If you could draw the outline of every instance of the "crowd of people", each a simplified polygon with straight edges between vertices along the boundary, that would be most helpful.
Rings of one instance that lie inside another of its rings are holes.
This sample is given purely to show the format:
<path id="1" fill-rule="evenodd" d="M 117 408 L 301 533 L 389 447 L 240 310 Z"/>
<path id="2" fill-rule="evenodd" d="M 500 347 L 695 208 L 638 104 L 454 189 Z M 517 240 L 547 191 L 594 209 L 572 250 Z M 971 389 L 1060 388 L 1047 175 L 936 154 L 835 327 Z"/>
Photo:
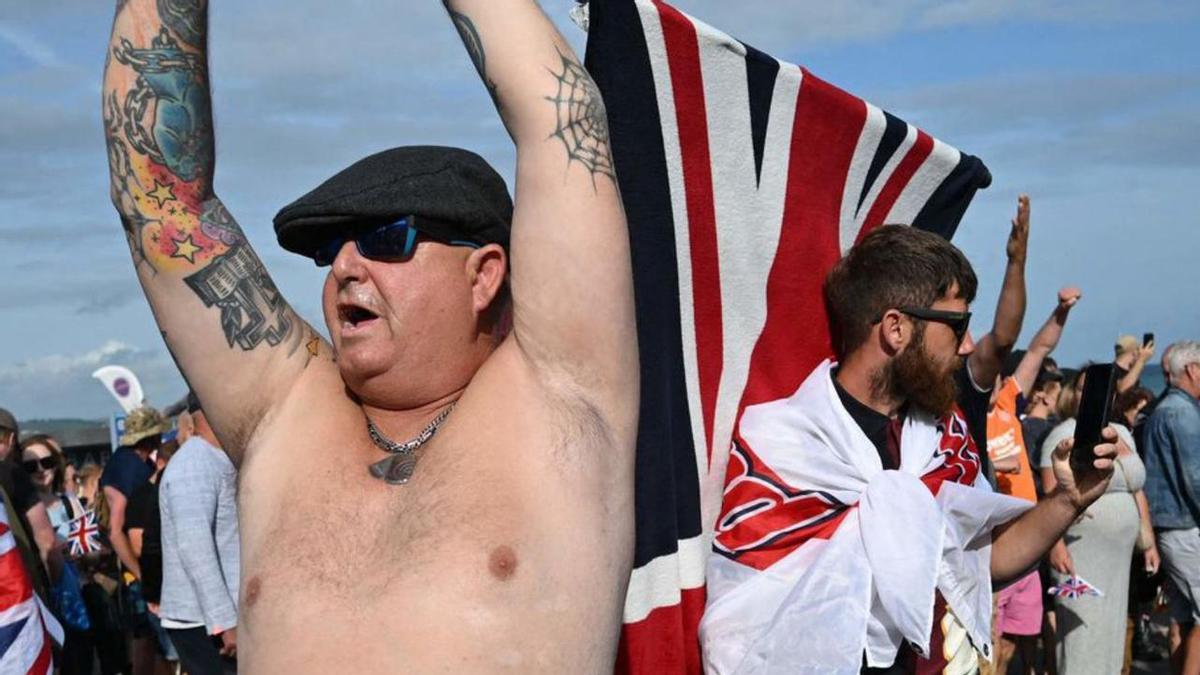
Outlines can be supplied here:
<path id="1" fill-rule="evenodd" d="M 55 661 L 64 675 L 186 673 L 199 675 L 236 672 L 237 599 L 240 567 L 236 499 L 236 473 L 212 431 L 196 398 L 189 394 L 186 408 L 171 420 L 149 405 L 134 409 L 126 418 L 120 446 L 102 464 L 75 465 L 55 438 L 38 432 L 21 436 L 16 418 L 0 408 L 0 483 L 10 525 L 36 593 L 64 630 Z"/>

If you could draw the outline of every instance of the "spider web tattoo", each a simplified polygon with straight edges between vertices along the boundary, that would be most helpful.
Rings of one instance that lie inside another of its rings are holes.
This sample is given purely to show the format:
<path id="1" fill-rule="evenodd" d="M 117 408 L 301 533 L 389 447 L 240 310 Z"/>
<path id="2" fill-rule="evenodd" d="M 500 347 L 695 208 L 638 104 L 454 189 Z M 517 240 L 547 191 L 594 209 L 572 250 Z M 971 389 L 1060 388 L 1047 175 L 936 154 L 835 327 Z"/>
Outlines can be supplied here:
<path id="1" fill-rule="evenodd" d="M 550 71 L 557 81 L 557 90 L 554 96 L 544 97 L 554 104 L 557 114 L 557 126 L 551 136 L 559 139 L 566 149 L 570 164 L 577 161 L 590 172 L 594 186 L 597 176 L 615 178 L 609 140 L 609 132 L 606 113 L 601 96 L 594 82 L 584 68 L 558 50 L 561 72 Z"/>

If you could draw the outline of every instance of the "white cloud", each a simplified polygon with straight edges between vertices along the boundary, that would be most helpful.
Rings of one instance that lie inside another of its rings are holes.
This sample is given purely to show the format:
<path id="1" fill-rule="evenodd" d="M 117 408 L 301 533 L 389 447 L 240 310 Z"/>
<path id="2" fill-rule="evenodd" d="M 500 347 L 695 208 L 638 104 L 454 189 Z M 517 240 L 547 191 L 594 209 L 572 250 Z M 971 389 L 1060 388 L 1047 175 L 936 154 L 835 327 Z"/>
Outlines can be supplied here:
<path id="1" fill-rule="evenodd" d="M 98 346 L 79 353 L 52 354 L 24 360 L 11 365 L 0 366 L 0 405 L 13 411 L 19 418 L 38 417 L 64 417 L 103 418 L 115 410 L 116 403 L 98 382 L 90 376 L 93 371 L 103 365 L 124 365 L 137 374 L 151 403 L 161 406 L 175 401 L 186 389 L 170 357 L 161 346 L 154 349 L 140 348 L 115 339 L 108 339 Z"/>
<path id="2" fill-rule="evenodd" d="M 44 378 L 55 378 L 81 370 L 94 369 L 102 365 L 110 364 L 124 357 L 136 356 L 136 349 L 117 340 L 108 340 L 101 346 L 84 353 L 71 355 L 54 354 L 27 360 L 10 366 L 0 366 L 0 384 Z"/>

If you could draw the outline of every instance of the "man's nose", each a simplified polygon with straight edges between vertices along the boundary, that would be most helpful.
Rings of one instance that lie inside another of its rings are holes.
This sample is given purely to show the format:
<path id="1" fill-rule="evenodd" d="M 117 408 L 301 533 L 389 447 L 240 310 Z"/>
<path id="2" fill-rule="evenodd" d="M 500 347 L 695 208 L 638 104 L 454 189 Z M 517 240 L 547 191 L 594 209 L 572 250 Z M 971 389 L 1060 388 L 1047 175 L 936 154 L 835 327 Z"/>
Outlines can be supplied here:
<path id="1" fill-rule="evenodd" d="M 969 356 L 975 350 L 975 343 L 969 330 L 968 330 L 960 343 L 958 351 L 958 355 L 964 357 Z"/>
<path id="2" fill-rule="evenodd" d="M 358 250 L 354 241 L 347 241 L 342 244 L 331 266 L 331 272 L 340 285 L 352 281 L 362 281 L 365 271 L 364 260 Z"/>

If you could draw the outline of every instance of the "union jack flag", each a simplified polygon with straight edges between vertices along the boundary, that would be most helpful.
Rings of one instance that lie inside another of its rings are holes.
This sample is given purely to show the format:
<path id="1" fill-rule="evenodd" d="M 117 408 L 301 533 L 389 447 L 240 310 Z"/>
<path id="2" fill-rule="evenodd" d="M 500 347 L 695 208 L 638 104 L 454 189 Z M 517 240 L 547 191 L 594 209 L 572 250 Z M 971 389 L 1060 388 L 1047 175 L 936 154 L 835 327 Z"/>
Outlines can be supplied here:
<path id="1" fill-rule="evenodd" d="M 71 521 L 67 538 L 72 556 L 80 556 L 99 551 L 101 547 L 100 532 L 95 512 L 89 509 L 82 515 Z"/>
<path id="2" fill-rule="evenodd" d="M 983 163 L 797 66 L 777 60 L 657 0 L 606 0 L 591 3 L 586 65 L 603 94 L 607 108 L 612 148 L 630 229 L 642 381 L 635 487 L 636 535 L 634 566 L 626 599 L 617 671 L 632 673 L 701 673 L 697 628 L 706 603 L 705 571 L 739 419 L 747 406 L 788 397 L 832 351 L 821 287 L 827 271 L 860 237 L 883 223 L 906 223 L 950 238 L 976 190 L 992 180 Z M 745 455 L 734 462 L 733 476 L 745 469 Z"/>
<path id="3" fill-rule="evenodd" d="M 43 604 L 34 591 L 31 579 L 22 559 L 14 537 L 10 529 L 4 504 L 0 502 L 0 673 L 17 673 L 33 675 L 48 675 L 54 671 L 52 655 L 53 642 L 62 645 L 64 637 L 63 629 Z"/>
<path id="4" fill-rule="evenodd" d="M 1088 595 L 1100 597 L 1104 596 L 1103 592 L 1082 578 L 1077 575 L 1072 575 L 1070 578 L 1060 584 L 1050 587 L 1047 592 L 1050 595 L 1058 598 L 1073 599 Z"/>

